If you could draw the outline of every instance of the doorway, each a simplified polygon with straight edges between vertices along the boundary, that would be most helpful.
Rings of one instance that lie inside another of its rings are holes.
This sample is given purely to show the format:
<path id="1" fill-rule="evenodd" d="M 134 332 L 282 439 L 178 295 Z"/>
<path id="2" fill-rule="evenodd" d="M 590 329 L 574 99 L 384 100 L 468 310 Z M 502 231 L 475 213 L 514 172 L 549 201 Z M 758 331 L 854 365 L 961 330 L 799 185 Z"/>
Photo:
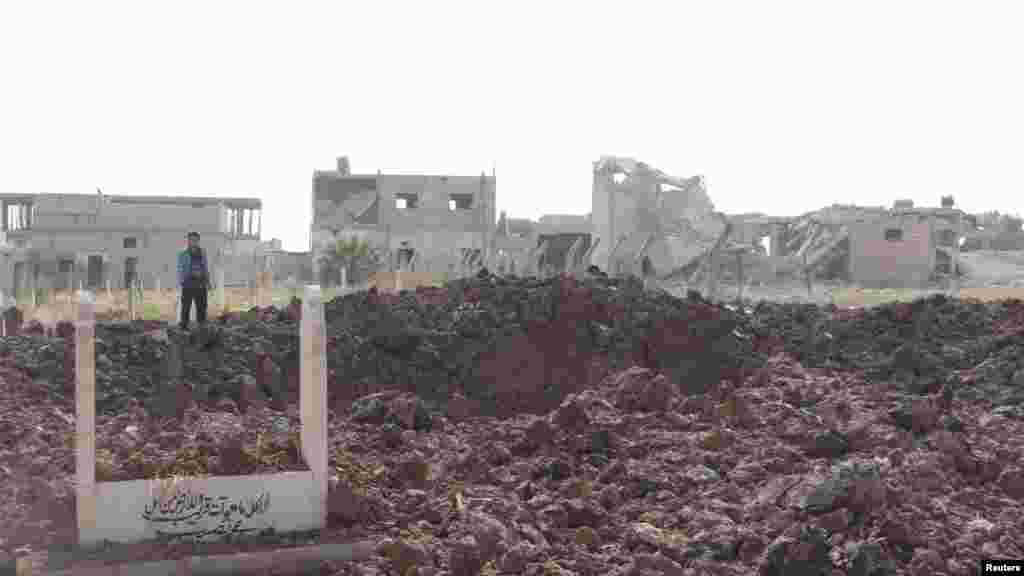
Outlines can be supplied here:
<path id="1" fill-rule="evenodd" d="M 125 259 L 124 274 L 124 288 L 129 290 L 137 278 L 137 267 L 138 257 L 129 257 Z"/>
<path id="2" fill-rule="evenodd" d="M 103 276 L 103 260 L 102 256 L 96 255 L 91 255 L 88 257 L 87 272 L 87 284 L 90 289 L 96 289 L 101 285 Z"/>

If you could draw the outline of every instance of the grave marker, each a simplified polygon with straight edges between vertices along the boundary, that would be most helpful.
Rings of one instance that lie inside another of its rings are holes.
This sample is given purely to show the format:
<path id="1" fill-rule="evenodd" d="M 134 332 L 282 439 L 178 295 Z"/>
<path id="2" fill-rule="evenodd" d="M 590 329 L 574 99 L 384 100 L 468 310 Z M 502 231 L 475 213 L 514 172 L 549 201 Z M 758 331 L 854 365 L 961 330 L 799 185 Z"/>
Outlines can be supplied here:
<path id="1" fill-rule="evenodd" d="M 185 477 L 96 483 L 95 476 L 95 299 L 91 292 L 80 291 L 75 325 L 76 411 L 76 479 L 77 523 L 80 546 L 93 549 L 105 541 L 131 543 L 167 537 L 198 541 L 214 540 L 271 530 L 281 533 L 320 529 L 325 526 L 327 481 L 326 396 L 323 307 L 317 292 L 307 299 L 302 346 L 305 371 L 301 386 L 303 443 L 302 453 L 311 471 L 213 477 Z M 169 361 L 168 375 L 180 374 L 180 363 Z"/>

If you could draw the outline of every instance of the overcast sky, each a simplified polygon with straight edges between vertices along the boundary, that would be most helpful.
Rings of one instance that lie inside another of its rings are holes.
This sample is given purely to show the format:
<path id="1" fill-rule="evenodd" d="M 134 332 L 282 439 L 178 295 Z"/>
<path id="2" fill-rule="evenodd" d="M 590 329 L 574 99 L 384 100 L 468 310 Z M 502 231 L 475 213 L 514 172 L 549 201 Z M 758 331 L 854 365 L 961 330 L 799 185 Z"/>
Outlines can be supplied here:
<path id="1" fill-rule="evenodd" d="M 283 239 L 287 250 L 307 249 L 312 171 L 333 168 L 336 156 L 349 154 L 354 172 L 417 172 L 476 175 L 497 168 L 498 208 L 518 217 L 589 212 L 592 162 L 604 154 L 633 156 L 675 176 L 704 175 L 718 210 L 793 215 L 836 202 L 881 205 L 901 197 L 936 206 L 942 194 L 953 194 L 963 209 L 1017 212 L 1024 187 L 1024 98 L 1022 6 L 1020 2 L 798 2 L 776 1 L 638 2 L 422 2 L 138 2 L 0 0 L 0 192 L 163 194 L 260 197 L 264 202 L 263 237 Z"/>

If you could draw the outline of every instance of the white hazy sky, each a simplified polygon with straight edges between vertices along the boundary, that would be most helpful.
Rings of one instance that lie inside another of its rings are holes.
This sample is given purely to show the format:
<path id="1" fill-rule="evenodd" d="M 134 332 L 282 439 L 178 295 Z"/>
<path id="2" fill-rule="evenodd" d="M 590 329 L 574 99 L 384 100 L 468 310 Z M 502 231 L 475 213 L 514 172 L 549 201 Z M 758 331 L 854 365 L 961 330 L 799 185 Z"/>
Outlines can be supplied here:
<path id="1" fill-rule="evenodd" d="M 953 194 L 963 209 L 1017 211 L 1024 184 L 1024 96 L 1022 12 L 1021 2 L 823 2 L 819 1 L 609 2 L 423 2 L 141 2 L 0 0 L 0 192 L 94 193 L 253 196 L 264 201 L 263 236 L 281 238 L 289 250 L 307 249 L 312 171 L 333 168 L 336 156 L 349 154 L 354 172 L 418 172 L 476 175 L 497 166 L 499 208 L 519 217 L 589 212 L 592 162 L 603 154 L 633 156 L 677 176 L 705 175 L 718 210 L 793 215 L 835 202 L 881 205 L 900 197 L 935 206 L 942 194 Z"/>

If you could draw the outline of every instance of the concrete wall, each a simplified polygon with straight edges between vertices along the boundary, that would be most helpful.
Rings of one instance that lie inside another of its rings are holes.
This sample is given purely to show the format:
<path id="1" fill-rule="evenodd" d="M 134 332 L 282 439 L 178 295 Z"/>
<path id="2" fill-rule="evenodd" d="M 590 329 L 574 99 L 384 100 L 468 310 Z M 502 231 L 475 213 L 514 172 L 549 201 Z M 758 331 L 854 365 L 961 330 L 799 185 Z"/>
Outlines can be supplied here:
<path id="1" fill-rule="evenodd" d="M 0 289 L 6 297 L 10 297 L 15 295 L 14 280 L 14 259 L 11 253 L 0 251 Z"/>
<path id="2" fill-rule="evenodd" d="M 593 237 L 596 242 L 599 237 L 600 241 L 591 256 L 591 263 L 605 270 L 612 270 L 611 253 L 619 238 L 627 237 L 635 231 L 636 198 L 624 192 L 632 189 L 625 185 L 616 184 L 612 178 L 610 172 L 595 172 L 594 185 L 592 196 L 592 215 Z"/>
<path id="3" fill-rule="evenodd" d="M 935 252 L 932 234 L 933 226 L 930 218 L 913 215 L 889 217 L 878 221 L 859 223 L 851 226 L 850 245 L 850 279 L 856 284 L 871 288 L 915 288 L 927 286 L 935 266 Z M 903 233 L 903 241 L 887 241 L 884 232 L 888 229 L 900 229 Z"/>

